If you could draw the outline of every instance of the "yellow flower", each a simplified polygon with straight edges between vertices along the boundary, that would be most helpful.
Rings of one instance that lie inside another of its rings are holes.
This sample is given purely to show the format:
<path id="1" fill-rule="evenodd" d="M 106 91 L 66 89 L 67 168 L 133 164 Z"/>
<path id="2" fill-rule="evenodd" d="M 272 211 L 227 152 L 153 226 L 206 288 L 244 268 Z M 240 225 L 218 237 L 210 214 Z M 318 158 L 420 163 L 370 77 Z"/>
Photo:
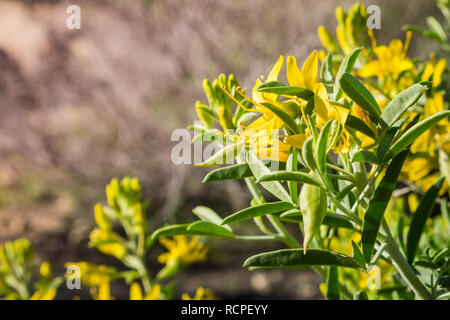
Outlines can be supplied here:
<path id="1" fill-rule="evenodd" d="M 406 56 L 406 53 L 410 42 L 411 32 L 408 32 L 406 36 L 405 44 L 402 44 L 401 40 L 397 39 L 392 40 L 389 44 L 389 46 L 382 45 L 380 46 L 376 46 L 376 42 L 372 33 L 368 33 L 371 35 L 375 45 L 373 49 L 377 59 L 370 62 L 364 66 L 358 71 L 358 75 L 362 77 L 368 77 L 377 76 L 380 80 L 384 80 L 386 77 L 393 76 L 397 78 L 400 73 L 406 71 L 415 69 L 414 65 L 410 58 Z"/>
<path id="2" fill-rule="evenodd" d="M 161 286 L 158 284 L 153 285 L 149 291 L 143 296 L 140 285 L 136 282 L 131 283 L 130 292 L 130 300 L 157 300 L 161 291 Z"/>
<path id="3" fill-rule="evenodd" d="M 186 293 L 182 295 L 182 300 L 218 300 L 218 297 L 214 295 L 214 293 L 208 289 L 207 289 L 200 287 L 199 287 L 196 292 L 195 296 L 192 298 Z"/>
<path id="4" fill-rule="evenodd" d="M 287 77 L 288 81 L 291 86 L 296 86 L 303 87 L 309 89 L 314 92 L 318 85 L 318 53 L 315 49 L 308 57 L 305 61 L 300 72 L 297 63 L 296 58 L 290 55 L 287 60 Z"/>
<path id="5" fill-rule="evenodd" d="M 114 297 L 111 296 L 110 291 L 110 286 L 109 282 L 105 282 L 98 287 L 98 289 L 94 287 L 91 288 L 90 292 L 94 300 L 114 300 Z"/>
<path id="6" fill-rule="evenodd" d="M 331 120 L 337 120 L 340 125 L 344 126 L 349 112 L 350 111 L 342 107 L 331 104 L 325 87 L 323 84 L 318 82 L 318 55 L 317 51 L 313 51 L 305 61 L 300 72 L 295 57 L 289 56 L 287 64 L 287 77 L 290 85 L 304 87 L 314 92 L 314 98 L 315 112 L 318 117 L 318 127 L 322 128 L 324 124 Z M 350 149 L 351 138 L 348 132 L 344 129 L 339 140 L 333 149 L 336 153 L 343 152 L 348 152 Z M 297 148 L 301 148 L 304 142 L 307 139 L 307 135 L 303 134 L 298 134 L 286 138 L 286 143 Z"/>
<path id="7" fill-rule="evenodd" d="M 40 267 L 40 274 L 42 278 L 46 280 L 50 280 L 51 278 L 52 273 L 52 269 L 50 263 L 48 262 L 43 262 Z"/>
<path id="8" fill-rule="evenodd" d="M 184 265 L 188 265 L 192 264 L 196 262 L 205 261 L 208 250 L 203 244 L 198 242 L 198 236 L 193 237 L 190 242 L 187 237 L 181 235 L 173 236 L 173 239 L 165 238 L 160 238 L 160 243 L 169 251 L 160 255 L 158 258 L 158 262 L 165 264 L 169 264 L 175 262 L 180 263 Z"/>
<path id="9" fill-rule="evenodd" d="M 442 58 L 436 63 L 434 54 L 430 54 L 430 61 L 429 61 L 425 64 L 424 69 L 421 76 L 421 80 L 423 81 L 427 81 L 431 80 L 432 82 L 432 87 L 434 88 L 438 87 L 441 82 L 442 78 L 442 75 L 445 69 L 446 65 L 446 59 Z"/>
<path id="10" fill-rule="evenodd" d="M 99 203 L 97 203 L 94 208 L 94 212 L 95 220 L 97 224 L 101 230 L 109 231 L 111 228 L 111 222 L 106 214 L 103 209 L 102 205 Z"/>
<path id="11" fill-rule="evenodd" d="M 250 109 L 246 108 L 222 87 L 225 93 L 242 108 L 249 112 L 254 112 L 261 113 L 261 116 L 239 133 L 239 136 L 232 137 L 236 140 L 240 141 L 244 140 L 247 147 L 250 147 L 256 154 L 260 158 L 264 160 L 270 160 L 287 161 L 287 152 L 290 147 L 278 139 L 278 131 L 283 128 L 284 122 L 269 109 L 262 104 L 269 103 L 276 106 L 289 113 L 292 113 L 291 106 L 285 102 L 281 102 L 277 101 L 278 95 L 274 94 L 258 92 L 257 89 L 262 83 L 261 79 L 257 79 L 252 91 L 252 100 L 244 95 L 238 87 L 237 92 L 254 105 L 254 108 Z M 279 73 L 283 65 L 284 57 L 280 56 L 267 77 L 266 81 L 276 81 Z"/>
<path id="12" fill-rule="evenodd" d="M 56 289 L 45 290 L 43 289 L 41 290 L 36 290 L 32 296 L 31 295 L 30 300 L 53 300 L 56 295 L 57 292 Z"/>
<path id="13" fill-rule="evenodd" d="M 321 42 L 324 47 L 330 52 L 334 54 L 335 54 L 339 52 L 339 48 L 334 38 L 323 25 L 318 27 L 318 34 Z"/>
<path id="14" fill-rule="evenodd" d="M 96 228 L 90 234 L 90 241 L 94 243 L 96 248 L 101 252 L 105 254 L 111 255 L 115 257 L 120 260 L 126 256 L 127 252 L 126 248 L 120 242 L 119 237 L 114 233 L 103 230 Z"/>
<path id="15" fill-rule="evenodd" d="M 356 117 L 362 120 L 371 130 L 376 136 L 377 134 L 377 128 L 370 118 L 359 106 L 355 104 L 355 105 L 352 106 L 352 114 Z M 361 141 L 361 147 L 365 147 L 370 145 L 375 142 L 372 138 L 365 135 L 358 131 L 356 131 L 356 135 Z"/>
<path id="16" fill-rule="evenodd" d="M 65 263 L 66 268 L 73 266 L 77 266 L 80 271 L 80 279 L 83 284 L 91 287 L 95 287 L 100 286 L 105 283 L 108 283 L 118 278 L 118 274 L 115 268 L 104 265 L 97 265 L 86 262 L 80 262 L 76 263 L 72 262 Z"/>

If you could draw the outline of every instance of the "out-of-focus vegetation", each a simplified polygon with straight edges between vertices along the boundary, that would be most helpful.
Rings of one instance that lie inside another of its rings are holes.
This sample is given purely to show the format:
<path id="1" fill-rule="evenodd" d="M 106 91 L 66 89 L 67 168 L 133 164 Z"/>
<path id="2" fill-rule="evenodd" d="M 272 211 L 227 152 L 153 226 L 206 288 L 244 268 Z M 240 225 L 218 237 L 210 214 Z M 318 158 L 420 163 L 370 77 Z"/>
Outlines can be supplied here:
<path id="1" fill-rule="evenodd" d="M 230 212 L 242 208 L 249 200 L 240 183 L 229 182 L 210 188 L 201 185 L 202 172 L 182 166 L 172 166 L 170 160 L 170 133 L 175 128 L 184 127 L 194 119 L 195 111 L 190 106 L 201 97 L 201 79 L 214 77 L 221 72 L 234 73 L 244 85 L 248 85 L 271 65 L 280 52 L 302 57 L 320 45 L 316 32 L 317 25 L 322 24 L 334 29 L 334 11 L 337 1 L 322 1 L 318 2 L 289 0 L 275 6 L 273 2 L 260 0 L 240 1 L 177 0 L 129 1 L 84 0 L 76 1 L 82 8 L 82 29 L 77 31 L 65 29 L 67 1 L 1 1 L 0 6 L 0 111 L 0 242 L 20 237 L 28 237 L 38 249 L 39 259 L 51 261 L 58 274 L 64 271 L 63 262 L 76 259 L 102 263 L 111 261 L 85 248 L 88 235 L 94 225 L 91 208 L 103 195 L 104 185 L 114 176 L 137 175 L 142 181 L 144 198 L 151 198 L 149 228 L 165 223 L 191 219 L 190 210 L 198 204 L 213 205 L 216 210 Z M 244 271 L 232 271 L 240 265 L 241 259 L 230 262 L 214 249 L 222 246 L 221 242 L 211 241 L 211 264 L 229 266 L 219 277 L 213 271 L 211 278 L 200 283 L 193 270 L 192 280 L 185 279 L 186 290 L 192 291 L 200 285 L 222 289 L 225 296 L 272 295 L 280 291 L 281 275 L 275 271 L 268 276 L 263 272 L 252 276 L 251 288 L 239 286 L 239 281 L 229 281 L 234 274 L 248 276 Z M 432 1 L 378 1 L 382 11 L 382 29 L 375 33 L 380 44 L 397 36 L 402 25 L 414 23 L 424 27 L 424 18 L 429 15 L 439 16 Z M 310 274 L 298 275 L 305 284 L 302 288 L 287 288 L 290 297 L 317 297 L 317 292 L 310 288 L 319 281 Z M 425 56 L 439 45 L 419 46 L 413 43 L 409 51 L 411 56 Z M 256 251 L 270 249 L 270 245 L 258 244 L 251 248 Z M 240 257 L 241 244 L 228 249 Z M 353 1 L 338 1 L 345 8 Z M 221 286 L 228 280 L 230 287 Z"/>

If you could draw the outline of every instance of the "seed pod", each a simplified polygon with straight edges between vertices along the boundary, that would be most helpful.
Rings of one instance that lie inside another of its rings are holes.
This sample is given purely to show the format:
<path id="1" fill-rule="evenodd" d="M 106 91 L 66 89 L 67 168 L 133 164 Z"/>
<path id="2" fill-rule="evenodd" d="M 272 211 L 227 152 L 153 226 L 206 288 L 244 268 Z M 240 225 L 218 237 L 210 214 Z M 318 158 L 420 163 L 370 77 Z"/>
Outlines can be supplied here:
<path id="1" fill-rule="evenodd" d="M 304 184 L 301 190 L 298 200 L 299 207 L 303 217 L 304 229 L 304 253 L 306 253 L 309 244 L 320 227 L 323 221 L 326 214 L 327 204 L 327 198 L 324 190 L 319 187 L 312 185 L 308 184 Z"/>
<path id="2" fill-rule="evenodd" d="M 302 149 L 302 156 L 305 163 L 308 168 L 313 171 L 316 169 L 316 162 L 314 158 L 314 142 L 312 137 L 309 137 L 304 143 Z"/>

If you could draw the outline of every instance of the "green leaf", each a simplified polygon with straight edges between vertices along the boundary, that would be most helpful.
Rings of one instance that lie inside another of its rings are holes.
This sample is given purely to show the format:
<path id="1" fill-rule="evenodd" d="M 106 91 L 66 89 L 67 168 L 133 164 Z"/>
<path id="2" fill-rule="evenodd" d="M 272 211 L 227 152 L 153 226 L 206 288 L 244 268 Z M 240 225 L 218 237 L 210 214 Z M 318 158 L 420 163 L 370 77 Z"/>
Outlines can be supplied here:
<path id="1" fill-rule="evenodd" d="M 346 186 L 336 195 L 336 199 L 340 201 L 344 199 L 350 192 L 356 186 L 352 183 Z"/>
<path id="2" fill-rule="evenodd" d="M 220 145 L 222 145 L 226 143 L 226 142 L 231 143 L 232 143 L 232 141 L 225 138 L 223 134 L 216 129 L 205 129 L 201 131 L 200 132 L 201 133 L 196 134 L 191 141 L 191 143 L 213 141 Z M 194 132 L 198 132 L 197 130 L 194 130 Z"/>
<path id="3" fill-rule="evenodd" d="M 381 115 L 381 117 L 386 123 L 389 127 L 393 125 L 407 110 L 417 102 L 422 95 L 427 89 L 427 87 L 420 84 L 414 84 L 394 97 L 385 108 Z"/>
<path id="4" fill-rule="evenodd" d="M 319 181 L 313 175 L 300 172 L 274 171 L 276 172 L 271 172 L 263 175 L 256 181 L 259 183 L 269 181 L 293 181 L 301 183 L 305 183 L 314 185 L 319 186 L 321 185 Z"/>
<path id="5" fill-rule="evenodd" d="M 380 164 L 379 163 L 377 156 L 373 153 L 369 151 L 365 150 L 362 150 L 357 152 L 353 155 L 352 160 L 354 162 L 367 162 L 376 164 Z"/>
<path id="6" fill-rule="evenodd" d="M 353 297 L 353 300 L 369 300 L 367 293 L 365 291 L 361 290 L 361 291 L 356 292 Z"/>
<path id="7" fill-rule="evenodd" d="M 435 125 L 441 120 L 446 118 L 450 116 L 450 109 L 445 111 L 441 111 L 427 118 L 416 124 L 410 128 L 404 133 L 402 135 L 391 147 L 388 153 L 387 157 L 391 158 L 403 150 L 413 142 L 426 131 Z"/>
<path id="8" fill-rule="evenodd" d="M 356 48 L 351 51 L 351 52 L 347 54 L 340 65 L 340 66 L 337 73 L 334 88 L 335 96 L 335 100 L 339 100 L 340 99 L 342 94 L 342 90 L 340 87 L 340 82 L 341 78 L 344 73 L 349 73 L 351 72 L 356 61 L 362 49 L 363 48 Z"/>
<path id="9" fill-rule="evenodd" d="M 260 205 L 250 207 L 237 212 L 227 217 L 222 221 L 221 225 L 225 225 L 234 222 L 241 221 L 261 216 L 268 214 L 272 214 L 287 210 L 293 208 L 293 206 L 291 202 L 280 201 L 278 202 L 265 203 Z"/>
<path id="10" fill-rule="evenodd" d="M 376 140 L 376 137 L 374 133 L 365 123 L 365 122 L 358 118 L 352 115 L 348 115 L 345 125 L 347 127 L 349 127 L 356 130 L 373 139 L 374 140 Z"/>
<path id="11" fill-rule="evenodd" d="M 428 26 L 435 35 L 436 33 L 436 35 L 440 41 L 444 42 L 447 40 L 447 36 L 441 24 L 432 16 L 428 16 L 426 20 L 426 22 Z"/>
<path id="12" fill-rule="evenodd" d="M 253 175 L 251 169 L 247 163 L 243 163 L 241 164 L 237 164 L 216 169 L 208 173 L 204 178 L 203 183 L 215 182 L 219 181 L 230 180 L 236 180 L 254 176 Z"/>
<path id="13" fill-rule="evenodd" d="M 377 123 L 381 120 L 380 116 L 381 112 L 379 107 L 374 97 L 373 96 L 362 83 L 350 74 L 346 72 L 340 77 L 340 85 L 342 89 L 347 95 L 352 100 L 368 113 L 372 120 Z"/>
<path id="14" fill-rule="evenodd" d="M 365 259 L 358 245 L 357 245 L 352 239 L 351 242 L 353 250 L 353 258 L 357 261 L 362 265 L 364 266 L 365 264 Z"/>
<path id="15" fill-rule="evenodd" d="M 253 269 L 280 268 L 278 269 L 302 269 L 311 266 L 333 266 L 356 269 L 362 269 L 361 265 L 353 258 L 340 253 L 318 249 L 309 249 L 305 255 L 302 248 L 296 249 L 284 249 L 260 254 L 250 257 L 244 262 L 243 266 Z"/>
<path id="16" fill-rule="evenodd" d="M 448 256 L 450 256 L 450 248 L 448 247 L 446 248 L 445 248 L 436 253 L 433 258 L 432 263 L 437 264 L 443 259 Z"/>
<path id="17" fill-rule="evenodd" d="M 255 178 L 258 179 L 262 177 L 262 176 L 271 172 L 264 164 L 264 163 L 255 156 L 252 152 L 247 152 L 247 162 L 249 165 Z M 280 182 L 276 181 L 270 181 L 266 182 L 262 182 L 261 185 L 268 191 L 280 200 L 289 202 L 291 200 L 289 195 Z"/>
<path id="18" fill-rule="evenodd" d="M 234 237 L 233 233 L 228 229 L 224 227 L 217 225 L 217 224 L 205 221 L 197 221 L 187 226 L 187 231 L 203 235 L 222 237 L 230 237 L 230 238 Z"/>
<path id="19" fill-rule="evenodd" d="M 217 228 L 216 230 L 200 227 L 197 229 L 187 229 L 191 224 L 178 224 L 172 225 L 162 227 L 154 231 L 146 240 L 146 248 L 150 247 L 158 238 L 163 237 L 171 237 L 177 235 L 190 235 L 211 236 L 226 237 L 230 237 L 229 235 L 231 232 L 223 227 L 220 227 L 227 231 L 227 235 L 223 235 L 226 233 L 217 232 Z M 213 225 L 215 224 L 209 223 Z"/>
<path id="20" fill-rule="evenodd" d="M 340 298 L 340 290 L 339 277 L 338 268 L 334 266 L 331 266 L 328 268 L 327 275 L 326 283 L 327 287 L 327 299 L 330 300 L 339 300 Z"/>
<path id="21" fill-rule="evenodd" d="M 287 86 L 281 82 L 277 81 L 271 81 L 263 84 L 258 87 L 257 91 L 265 93 L 269 93 L 281 95 L 296 96 L 303 99 L 307 100 L 315 94 L 310 90 L 306 88 L 295 86 Z"/>
<path id="22" fill-rule="evenodd" d="M 332 93 L 333 91 L 333 84 L 334 80 L 333 75 L 332 58 L 332 55 L 333 54 L 329 53 L 324 60 L 321 66 L 320 71 L 320 78 L 321 80 L 324 84 L 326 88 L 328 93 Z"/>
<path id="23" fill-rule="evenodd" d="M 262 105 L 267 108 L 274 113 L 277 117 L 281 119 L 285 124 L 293 133 L 297 134 L 301 133 L 298 125 L 292 117 L 287 113 L 281 109 L 269 103 L 263 102 Z"/>
<path id="24" fill-rule="evenodd" d="M 420 202 L 413 216 L 409 230 L 407 235 L 406 254 L 408 262 L 412 263 L 414 260 L 420 239 L 424 229 L 426 221 L 429 217 L 435 205 L 435 202 L 438 196 L 440 188 L 441 188 L 444 181 L 444 177 L 441 177 L 429 188 Z"/>
<path id="25" fill-rule="evenodd" d="M 222 221 L 222 219 L 216 212 L 209 208 L 204 206 L 196 206 L 192 211 L 195 215 L 201 219 L 201 220 L 213 223 L 217 225 L 221 225 Z M 230 231 L 232 231 L 230 227 L 226 225 L 225 229 L 226 228 Z"/>
<path id="26" fill-rule="evenodd" d="M 326 168 L 326 154 L 328 142 L 328 138 L 331 126 L 332 126 L 333 120 L 329 120 L 325 125 L 321 131 L 319 135 L 318 140 L 315 146 L 314 153 L 315 158 L 317 162 L 318 168 L 321 173 L 324 173 Z"/>
<path id="27" fill-rule="evenodd" d="M 379 160 L 379 164 L 383 162 L 386 155 L 386 154 L 391 146 L 397 133 L 401 128 L 406 120 L 406 118 L 398 121 L 391 127 L 388 129 L 381 139 L 377 149 L 377 159 Z"/>
<path id="28" fill-rule="evenodd" d="M 196 165 L 199 166 L 211 166 L 222 165 L 227 163 L 234 159 L 242 150 L 244 146 L 244 141 L 240 141 L 240 142 L 227 146 L 221 149 L 221 150 L 217 152 L 207 160 L 202 163 Z"/>
<path id="29" fill-rule="evenodd" d="M 364 219 L 361 239 L 362 249 L 366 262 L 370 262 L 371 257 L 382 219 L 387 206 L 397 182 L 398 177 L 409 150 L 404 150 L 395 157 L 389 165 L 370 202 L 367 210 L 364 216 Z"/>
<path id="30" fill-rule="evenodd" d="M 439 152 L 439 168 L 442 176 L 443 174 L 447 180 L 447 182 L 450 186 L 450 155 L 449 155 L 442 149 L 440 149 Z"/>

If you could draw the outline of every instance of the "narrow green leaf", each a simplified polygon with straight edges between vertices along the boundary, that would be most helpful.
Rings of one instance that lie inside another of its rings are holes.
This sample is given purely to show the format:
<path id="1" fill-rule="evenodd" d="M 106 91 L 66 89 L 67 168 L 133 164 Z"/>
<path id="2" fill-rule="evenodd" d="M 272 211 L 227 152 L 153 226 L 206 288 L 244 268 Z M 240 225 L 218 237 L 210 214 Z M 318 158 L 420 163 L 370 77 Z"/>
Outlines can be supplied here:
<path id="1" fill-rule="evenodd" d="M 365 150 L 362 150 L 357 152 L 353 155 L 352 160 L 354 162 L 367 162 L 376 164 L 380 164 L 379 163 L 377 156 L 373 153 L 369 151 Z"/>
<path id="2" fill-rule="evenodd" d="M 326 283 L 327 287 L 327 299 L 330 300 L 339 300 L 340 298 L 340 290 L 339 277 L 338 268 L 335 266 L 331 266 L 328 268 L 327 275 Z"/>
<path id="3" fill-rule="evenodd" d="M 222 165 L 232 161 L 242 150 L 244 146 L 244 141 L 240 141 L 240 142 L 227 146 L 223 148 L 219 151 L 217 152 L 207 160 L 202 163 L 196 165 L 199 166 L 211 166 Z"/>
<path id="4" fill-rule="evenodd" d="M 326 154 L 330 129 L 333 123 L 333 120 L 329 120 L 325 125 L 321 131 L 317 142 L 315 146 L 314 152 L 315 158 L 317 162 L 318 168 L 321 173 L 325 173 L 326 161 Z"/>
<path id="5" fill-rule="evenodd" d="M 274 113 L 277 117 L 281 119 L 285 124 L 293 133 L 297 134 L 301 133 L 298 125 L 292 117 L 287 113 L 281 109 L 269 103 L 264 103 L 261 104 L 264 106 Z"/>
<path id="6" fill-rule="evenodd" d="M 372 253 L 383 216 L 397 182 L 398 177 L 409 150 L 404 150 L 395 157 L 389 165 L 369 204 L 369 206 L 364 216 L 361 241 L 362 249 L 366 262 L 370 262 Z"/>
<path id="7" fill-rule="evenodd" d="M 368 113 L 372 120 L 373 120 L 377 123 L 381 120 L 380 116 L 381 112 L 379 107 L 374 97 L 361 82 L 350 74 L 346 72 L 341 75 L 340 81 L 340 85 L 342 89 L 347 95 L 349 97 L 364 110 Z"/>
<path id="8" fill-rule="evenodd" d="M 403 252 L 405 251 L 404 236 L 404 229 L 405 219 L 404 217 L 400 217 L 397 225 L 396 232 L 397 230 L 396 234 L 399 244 L 399 245 Z"/>
<path id="9" fill-rule="evenodd" d="M 391 158 L 403 150 L 413 142 L 426 131 L 435 125 L 440 121 L 450 116 L 450 110 L 444 110 L 446 111 L 441 111 L 427 118 L 416 124 L 410 128 L 404 133 L 402 135 L 391 147 L 388 153 L 387 157 Z"/>
<path id="10" fill-rule="evenodd" d="M 208 142 L 213 141 L 220 145 L 222 145 L 226 143 L 226 142 L 231 143 L 229 139 L 228 141 L 224 136 L 223 133 L 220 132 L 216 129 L 206 129 L 195 135 L 191 141 L 191 143 L 204 142 Z M 199 132 L 195 130 L 194 132 Z"/>
<path id="11" fill-rule="evenodd" d="M 367 293 L 365 291 L 361 290 L 361 291 L 356 292 L 353 297 L 353 300 L 369 300 Z"/>
<path id="12" fill-rule="evenodd" d="M 433 258 L 432 263 L 437 264 L 443 259 L 448 256 L 450 256 L 450 248 L 448 247 L 446 248 L 445 248 L 436 253 L 434 257 Z"/>
<path id="13" fill-rule="evenodd" d="M 293 181 L 301 183 L 305 183 L 314 185 L 319 186 L 321 185 L 319 181 L 313 175 L 300 172 L 274 171 L 276 172 L 271 172 L 263 175 L 256 181 L 259 183 L 269 181 Z"/>
<path id="14" fill-rule="evenodd" d="M 287 86 L 281 82 L 277 81 L 270 81 L 272 82 L 267 82 L 261 85 L 257 89 L 257 91 L 265 93 L 269 93 L 281 95 L 294 96 L 307 100 L 315 94 L 310 90 L 306 88 L 295 86 Z"/>
<path id="15" fill-rule="evenodd" d="M 407 235 L 406 254 L 408 262 L 412 263 L 416 254 L 420 239 L 424 229 L 426 221 L 429 217 L 435 205 L 435 202 L 438 196 L 440 188 L 441 188 L 444 181 L 444 177 L 441 177 L 429 188 L 420 202 L 413 216 L 409 230 Z"/>
<path id="16" fill-rule="evenodd" d="M 237 212 L 227 217 L 222 221 L 221 225 L 225 225 L 234 222 L 241 221 L 261 216 L 268 214 L 272 214 L 280 212 L 289 209 L 294 208 L 291 202 L 280 201 L 278 202 L 265 203 L 260 205 L 250 207 Z"/>
<path id="17" fill-rule="evenodd" d="M 446 198 L 444 198 L 443 200 L 442 198 L 440 209 L 441 207 L 441 213 L 447 223 L 448 229 L 450 232 L 450 207 Z"/>
<path id="18" fill-rule="evenodd" d="M 213 223 L 217 225 L 221 225 L 222 221 L 222 219 L 216 212 L 209 208 L 204 206 L 196 206 L 192 211 L 195 215 L 201 219 L 201 220 Z M 230 227 L 226 225 L 225 229 L 226 228 L 230 231 L 232 231 Z"/>
<path id="19" fill-rule="evenodd" d="M 442 149 L 440 149 L 439 152 L 439 168 L 442 175 L 447 179 L 447 182 L 450 186 L 450 155 L 449 155 Z"/>
<path id="20" fill-rule="evenodd" d="M 351 184 L 350 184 L 346 186 L 336 195 L 336 199 L 339 201 L 343 200 L 350 192 L 355 186 L 352 182 Z"/>
<path id="21" fill-rule="evenodd" d="M 359 262 L 360 264 L 364 266 L 366 263 L 365 264 L 365 259 L 358 245 L 357 245 L 352 239 L 351 242 L 353 250 L 353 258 Z"/>
<path id="22" fill-rule="evenodd" d="M 205 221 L 197 221 L 187 226 L 187 231 L 203 235 L 222 237 L 230 237 L 230 238 L 234 237 L 233 233 L 228 229 L 224 227 L 217 225 L 217 224 Z"/>
<path id="23" fill-rule="evenodd" d="M 384 161 L 386 154 L 391 146 L 399 130 L 400 130 L 407 119 L 405 117 L 404 119 L 398 120 L 393 126 L 388 129 L 381 139 L 377 149 L 377 158 L 379 161 L 380 164 Z"/>
<path id="24" fill-rule="evenodd" d="M 440 41 L 444 42 L 447 41 L 447 37 L 446 33 L 443 28 L 441 24 L 432 16 L 428 16 L 426 20 L 426 23 L 433 33 L 434 32 Z"/>
<path id="25" fill-rule="evenodd" d="M 345 125 L 347 127 L 349 127 L 356 130 L 373 139 L 374 140 L 376 140 L 376 137 L 374 133 L 365 123 L 365 122 L 358 118 L 352 115 L 348 115 Z"/>
<path id="26" fill-rule="evenodd" d="M 342 94 L 342 90 L 340 87 L 340 80 L 342 76 L 345 72 L 350 73 L 351 72 L 358 57 L 362 49 L 363 48 L 356 48 L 351 51 L 351 52 L 347 54 L 340 65 L 340 66 L 337 73 L 334 88 L 335 96 L 335 100 L 339 100 L 340 99 Z"/>
<path id="27" fill-rule="evenodd" d="M 427 87 L 420 84 L 414 84 L 405 90 L 401 92 L 392 99 L 382 112 L 381 117 L 386 123 L 389 127 L 393 125 L 407 110 L 417 102 L 422 95 L 427 89 Z"/>
<path id="28" fill-rule="evenodd" d="M 286 167 L 287 172 L 296 172 L 298 168 L 298 149 L 293 147 L 290 147 Z M 296 181 L 289 181 L 288 183 L 288 187 L 290 196 L 292 203 L 297 203 L 298 193 L 298 186 Z"/>
<path id="29" fill-rule="evenodd" d="M 243 266 L 253 269 L 275 268 L 284 269 L 302 269 L 311 266 L 333 266 L 356 269 L 362 269 L 361 265 L 353 258 L 340 253 L 318 249 L 309 249 L 305 255 L 302 248 L 297 249 L 284 249 L 260 254 L 250 257 L 244 262 Z"/>
<path id="30" fill-rule="evenodd" d="M 196 228 L 190 229 L 189 228 L 191 224 L 180 224 L 165 226 L 158 229 L 154 231 L 151 235 L 147 237 L 146 242 L 146 248 L 150 247 L 158 238 L 163 237 L 172 237 L 176 235 L 193 235 L 208 236 L 225 237 L 229 237 L 233 236 L 231 232 L 225 228 L 216 225 L 212 223 L 209 223 L 210 225 L 214 225 L 223 229 L 227 231 L 218 231 L 218 229 L 211 226 L 211 228 L 207 228 L 205 224 L 201 225 Z M 197 221 L 202 222 L 208 223 L 204 221 Z"/>
<path id="31" fill-rule="evenodd" d="M 219 168 L 211 171 L 204 177 L 203 183 L 215 182 L 219 181 L 230 180 L 236 180 L 245 178 L 253 176 L 251 169 L 247 163 L 243 163 L 241 164 L 237 164 Z"/>
<path id="32" fill-rule="evenodd" d="M 247 152 L 247 162 L 249 165 L 255 178 L 258 179 L 262 177 L 262 176 L 271 172 L 264 164 L 261 160 L 256 157 L 252 152 Z M 262 182 L 261 185 L 268 191 L 280 200 L 289 202 L 291 200 L 289 195 L 280 182 L 276 181 L 270 181 L 266 182 Z"/>
<path id="33" fill-rule="evenodd" d="M 328 93 L 331 94 L 333 91 L 333 83 L 334 81 L 332 63 L 332 55 L 333 54 L 329 53 L 324 60 L 321 66 L 320 71 L 320 78 L 321 80 L 324 84 L 326 88 Z"/>

